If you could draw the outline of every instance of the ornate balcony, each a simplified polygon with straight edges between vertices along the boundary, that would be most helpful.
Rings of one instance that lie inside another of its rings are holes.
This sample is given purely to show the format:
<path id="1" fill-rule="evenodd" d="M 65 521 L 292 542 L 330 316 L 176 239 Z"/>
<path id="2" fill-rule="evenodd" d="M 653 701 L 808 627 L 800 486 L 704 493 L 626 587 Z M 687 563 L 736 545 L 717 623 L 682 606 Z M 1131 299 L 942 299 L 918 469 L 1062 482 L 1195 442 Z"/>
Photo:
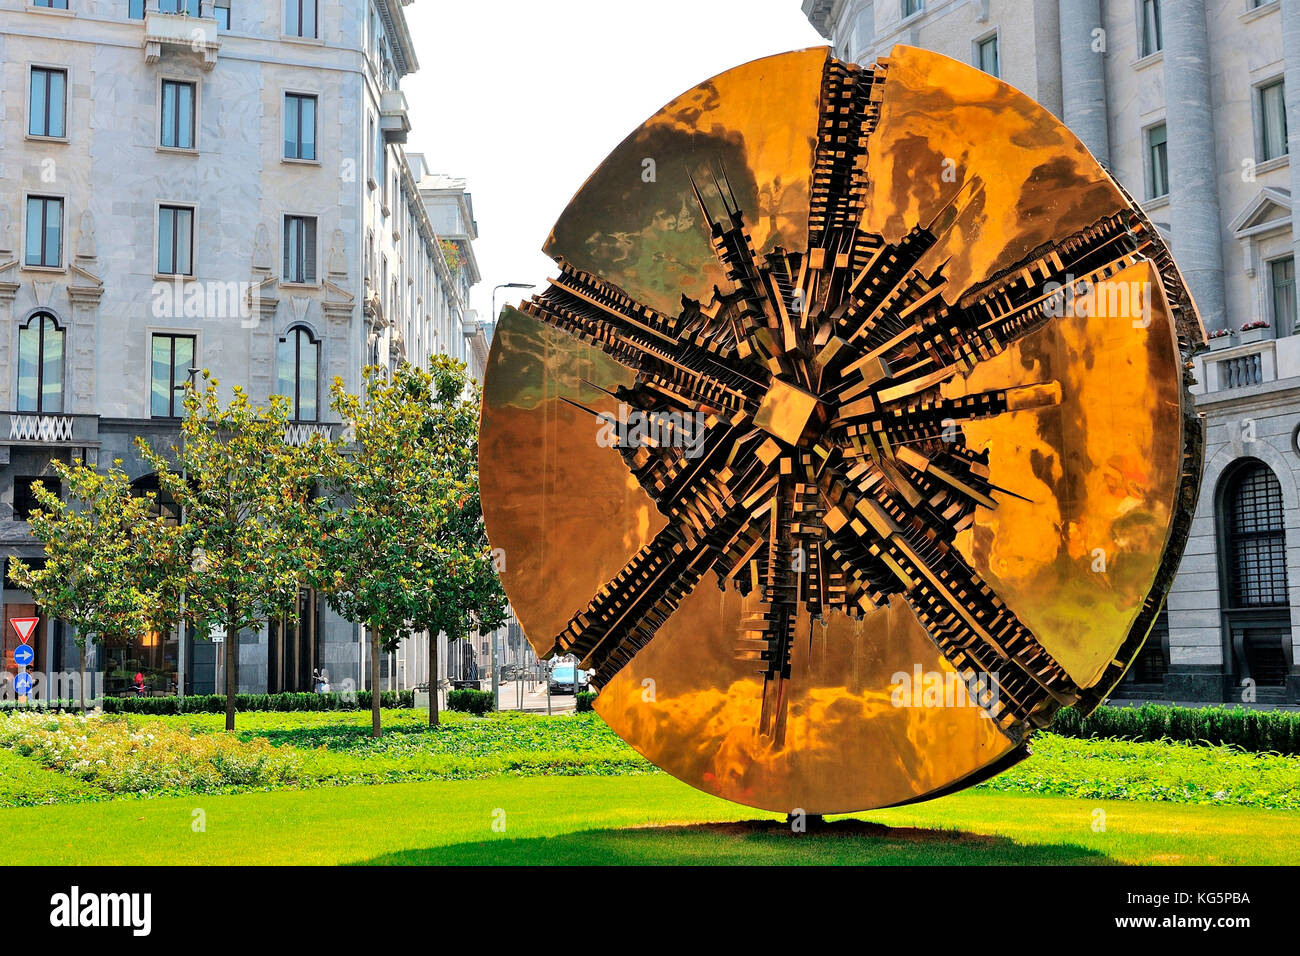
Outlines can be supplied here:
<path id="1" fill-rule="evenodd" d="M 212 14 L 212 5 L 209 1 L 198 4 L 200 15 L 196 17 L 188 13 L 163 12 L 175 9 L 178 5 L 162 0 L 146 0 L 143 43 L 146 63 L 158 64 L 165 47 L 180 48 L 202 55 L 202 69 L 209 72 L 215 67 L 221 43 L 218 37 L 218 22 Z M 182 9 L 187 5 L 179 4 Z"/>
<path id="2" fill-rule="evenodd" d="M 78 449 L 89 463 L 96 463 L 100 443 L 98 415 L 0 411 L 0 464 L 7 464 L 11 447 L 53 447 Z"/>
<path id="3" fill-rule="evenodd" d="M 1198 405 L 1233 401 L 1278 387 L 1294 387 L 1300 376 L 1300 334 L 1241 343 L 1204 352 L 1194 359 L 1194 373 L 1197 383 L 1191 390 L 1198 397 Z"/>

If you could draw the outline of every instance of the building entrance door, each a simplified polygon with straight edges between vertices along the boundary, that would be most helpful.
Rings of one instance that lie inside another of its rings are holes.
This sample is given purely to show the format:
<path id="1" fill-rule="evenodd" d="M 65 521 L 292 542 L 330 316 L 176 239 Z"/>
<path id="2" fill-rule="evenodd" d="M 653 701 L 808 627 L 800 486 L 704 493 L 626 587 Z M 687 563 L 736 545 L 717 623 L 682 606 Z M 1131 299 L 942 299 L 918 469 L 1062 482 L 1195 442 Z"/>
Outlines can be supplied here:
<path id="1" fill-rule="evenodd" d="M 296 614 L 271 624 L 270 632 L 267 689 L 269 693 L 310 691 L 314 689 L 313 672 L 317 665 L 317 596 L 315 590 L 303 589 L 299 592 Z"/>

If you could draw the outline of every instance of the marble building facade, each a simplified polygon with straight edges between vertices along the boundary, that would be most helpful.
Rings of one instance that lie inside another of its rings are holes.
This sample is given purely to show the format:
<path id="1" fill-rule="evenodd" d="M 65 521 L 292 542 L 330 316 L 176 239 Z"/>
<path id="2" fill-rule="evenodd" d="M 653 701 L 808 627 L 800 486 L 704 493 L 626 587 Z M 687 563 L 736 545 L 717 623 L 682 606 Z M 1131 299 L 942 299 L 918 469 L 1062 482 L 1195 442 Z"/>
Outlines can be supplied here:
<path id="1" fill-rule="evenodd" d="M 433 352 L 453 353 L 481 375 L 488 332 L 468 307 L 470 287 L 478 280 L 472 202 L 464 182 L 431 173 L 421 156 L 404 152 L 412 123 L 400 80 L 419 66 L 403 10 L 412 0 L 267 0 L 0 0 L 0 514 L 0 555 L 37 559 L 42 551 L 26 530 L 32 483 L 49 477 L 52 458 L 122 462 L 143 488 L 151 479 L 132 442 L 140 435 L 165 448 L 177 435 L 180 390 L 193 370 L 206 369 L 225 386 L 242 384 L 256 401 L 287 393 L 295 407 L 288 440 L 335 427 L 327 385 L 336 376 L 356 392 L 365 364 L 425 363 Z M 308 690 L 313 669 L 327 667 L 336 686 L 363 686 L 366 641 L 358 627 L 335 616 L 313 592 L 302 592 L 298 618 L 238 637 L 242 691 Z M 115 691 L 126 673 L 146 672 L 150 692 L 209 691 L 219 685 L 219 644 L 171 634 L 94 662 L 106 690 Z M 37 670 L 71 669 L 77 655 L 66 627 L 41 617 Z M 38 612 L 30 596 L 7 586 L 3 592 L 5 661 L 13 650 L 9 618 Z M 417 679 L 392 658 L 384 660 L 384 687 L 411 686 Z"/>

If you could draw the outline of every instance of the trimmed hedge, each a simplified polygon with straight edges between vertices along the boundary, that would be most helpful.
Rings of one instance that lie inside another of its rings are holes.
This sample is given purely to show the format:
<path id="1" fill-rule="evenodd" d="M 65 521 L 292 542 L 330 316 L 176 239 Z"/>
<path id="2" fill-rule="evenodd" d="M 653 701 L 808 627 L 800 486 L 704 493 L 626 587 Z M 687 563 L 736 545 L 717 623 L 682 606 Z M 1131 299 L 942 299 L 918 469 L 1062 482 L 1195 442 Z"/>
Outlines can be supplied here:
<path id="1" fill-rule="evenodd" d="M 59 712 L 63 711 L 78 712 L 82 709 L 78 700 L 62 699 L 60 700 L 40 700 L 19 704 L 16 700 L 0 701 L 0 712 L 11 712 L 48 711 Z M 87 703 L 88 708 L 91 702 L 89 697 Z"/>
<path id="2" fill-rule="evenodd" d="M 576 712 L 587 712 L 592 711 L 597 694 L 593 692 L 582 692 L 576 695 Z"/>
<path id="3" fill-rule="evenodd" d="M 1234 707 L 1187 708 L 1165 705 L 1146 704 L 1136 707 L 1101 706 L 1085 719 L 1072 708 L 1061 709 L 1056 715 L 1050 730 L 1063 736 L 1082 738 L 1111 738 L 1144 741 L 1168 740 L 1217 745 L 1233 745 L 1247 751 L 1300 755 L 1300 713 L 1275 710 L 1257 710 Z"/>
<path id="4" fill-rule="evenodd" d="M 238 694 L 235 698 L 236 712 L 266 711 L 283 712 L 369 710 L 372 702 L 370 691 L 359 691 L 352 694 L 281 693 L 277 694 Z M 197 713 L 224 713 L 226 708 L 226 696 L 214 695 L 188 695 L 184 698 L 172 697 L 153 697 L 103 698 L 103 712 L 108 713 L 167 715 Z M 414 692 L 409 690 L 381 692 L 381 708 L 412 708 L 414 704 Z"/>
<path id="5" fill-rule="evenodd" d="M 449 710 L 469 713 L 475 716 L 482 716 L 496 709 L 493 692 L 470 689 L 451 690 L 446 696 L 446 705 Z"/>

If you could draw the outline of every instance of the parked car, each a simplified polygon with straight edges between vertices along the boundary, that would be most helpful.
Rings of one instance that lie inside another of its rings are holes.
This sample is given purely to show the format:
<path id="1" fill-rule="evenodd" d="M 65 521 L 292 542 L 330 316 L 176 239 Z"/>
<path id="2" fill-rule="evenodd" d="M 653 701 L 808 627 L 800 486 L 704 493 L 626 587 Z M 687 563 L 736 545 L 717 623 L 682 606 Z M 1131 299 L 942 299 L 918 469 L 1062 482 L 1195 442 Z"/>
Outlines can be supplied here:
<path id="1" fill-rule="evenodd" d="M 574 681 L 575 665 L 571 663 L 559 663 L 551 670 L 548 681 L 550 693 L 575 693 Z M 578 669 L 577 674 L 578 683 L 577 692 L 585 692 L 589 690 L 589 675 L 587 671 Z"/>

